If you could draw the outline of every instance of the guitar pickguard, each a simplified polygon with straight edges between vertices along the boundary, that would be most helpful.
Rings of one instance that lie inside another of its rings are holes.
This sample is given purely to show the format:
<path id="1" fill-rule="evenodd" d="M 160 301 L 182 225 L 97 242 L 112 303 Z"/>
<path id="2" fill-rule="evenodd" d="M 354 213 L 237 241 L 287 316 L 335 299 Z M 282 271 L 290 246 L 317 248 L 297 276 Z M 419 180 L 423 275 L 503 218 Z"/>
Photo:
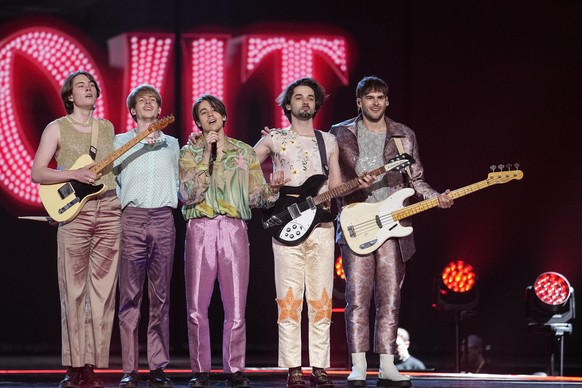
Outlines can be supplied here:
<path id="1" fill-rule="evenodd" d="M 309 209 L 303 212 L 302 212 L 300 216 L 287 223 L 281 230 L 279 234 L 279 238 L 284 242 L 293 243 L 305 237 L 306 233 L 307 233 L 311 230 L 310 226 L 311 226 L 315 218 L 316 214 L 316 209 Z"/>

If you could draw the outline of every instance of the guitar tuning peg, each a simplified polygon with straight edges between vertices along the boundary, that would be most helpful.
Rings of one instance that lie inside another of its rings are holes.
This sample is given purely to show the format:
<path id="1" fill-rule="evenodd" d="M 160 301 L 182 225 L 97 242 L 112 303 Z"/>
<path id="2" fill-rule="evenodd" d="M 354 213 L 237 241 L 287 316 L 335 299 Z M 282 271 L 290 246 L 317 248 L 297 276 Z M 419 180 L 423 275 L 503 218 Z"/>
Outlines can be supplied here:
<path id="1" fill-rule="evenodd" d="M 494 171 L 495 173 L 496 167 L 495 165 L 491 165 L 490 168 L 490 169 L 493 173 Z"/>
<path id="2" fill-rule="evenodd" d="M 503 170 L 505 166 L 502 164 L 500 164 L 497 166 L 500 171 L 504 171 Z"/>
<path id="3" fill-rule="evenodd" d="M 509 172 L 512 168 L 512 165 L 510 164 L 506 164 L 506 167 Z"/>
<path id="4" fill-rule="evenodd" d="M 518 163 L 514 163 L 514 166 L 516 170 L 519 170 L 520 164 Z"/>

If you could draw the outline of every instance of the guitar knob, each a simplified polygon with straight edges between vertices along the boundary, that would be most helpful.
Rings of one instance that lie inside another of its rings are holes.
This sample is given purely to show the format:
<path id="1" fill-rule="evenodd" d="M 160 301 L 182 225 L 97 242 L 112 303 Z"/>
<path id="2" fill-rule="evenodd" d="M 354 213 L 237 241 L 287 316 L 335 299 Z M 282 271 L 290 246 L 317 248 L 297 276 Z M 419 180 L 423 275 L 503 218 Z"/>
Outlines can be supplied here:
<path id="1" fill-rule="evenodd" d="M 286 230 L 288 232 L 292 231 L 291 230 L 291 228 L 287 227 Z"/>
<path id="2" fill-rule="evenodd" d="M 296 229 L 297 227 L 297 225 L 293 225 L 293 229 Z"/>

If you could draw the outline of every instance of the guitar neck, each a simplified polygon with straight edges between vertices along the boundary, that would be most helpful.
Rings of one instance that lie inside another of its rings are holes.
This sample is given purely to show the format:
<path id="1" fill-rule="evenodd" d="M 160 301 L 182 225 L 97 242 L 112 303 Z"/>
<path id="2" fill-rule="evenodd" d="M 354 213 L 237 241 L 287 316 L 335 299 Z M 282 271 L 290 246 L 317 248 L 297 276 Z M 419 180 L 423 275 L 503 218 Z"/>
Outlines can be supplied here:
<path id="1" fill-rule="evenodd" d="M 103 170 L 110 164 L 146 137 L 151 133 L 159 129 L 154 126 L 150 125 L 148 129 L 142 132 L 105 158 L 95 164 L 91 169 L 94 173 L 99 174 Z"/>
<path id="2" fill-rule="evenodd" d="M 407 206 L 392 213 L 392 218 L 395 220 L 401 220 L 430 209 L 438 206 L 438 197 L 434 197 L 415 204 Z M 487 180 L 485 180 L 466 186 L 450 192 L 448 195 L 455 199 L 459 198 L 472 193 L 491 186 L 491 182 Z"/>
<path id="3" fill-rule="evenodd" d="M 313 198 L 314 204 L 318 205 L 325 202 L 337 197 L 341 196 L 346 193 L 358 187 L 360 177 L 357 177 L 334 188 Z M 368 174 L 375 177 L 387 171 L 387 166 L 383 166 L 370 171 L 369 170 Z"/>

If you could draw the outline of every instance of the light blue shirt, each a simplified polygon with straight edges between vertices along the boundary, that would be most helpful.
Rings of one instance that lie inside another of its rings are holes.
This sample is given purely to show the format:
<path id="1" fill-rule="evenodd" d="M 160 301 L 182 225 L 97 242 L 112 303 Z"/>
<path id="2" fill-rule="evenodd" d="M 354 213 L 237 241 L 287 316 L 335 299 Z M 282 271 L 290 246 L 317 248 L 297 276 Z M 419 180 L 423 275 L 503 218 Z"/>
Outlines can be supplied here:
<path id="1" fill-rule="evenodd" d="M 122 207 L 157 208 L 168 206 L 174 208 L 178 205 L 179 175 L 178 160 L 180 152 L 179 144 L 177 139 L 160 132 L 160 136 L 151 145 L 144 139 L 142 140 L 121 156 L 114 163 L 114 170 L 116 177 L 116 190 L 121 202 Z M 132 130 L 125 133 L 116 135 L 114 139 L 114 145 L 117 150 L 136 136 L 136 131 Z"/>

